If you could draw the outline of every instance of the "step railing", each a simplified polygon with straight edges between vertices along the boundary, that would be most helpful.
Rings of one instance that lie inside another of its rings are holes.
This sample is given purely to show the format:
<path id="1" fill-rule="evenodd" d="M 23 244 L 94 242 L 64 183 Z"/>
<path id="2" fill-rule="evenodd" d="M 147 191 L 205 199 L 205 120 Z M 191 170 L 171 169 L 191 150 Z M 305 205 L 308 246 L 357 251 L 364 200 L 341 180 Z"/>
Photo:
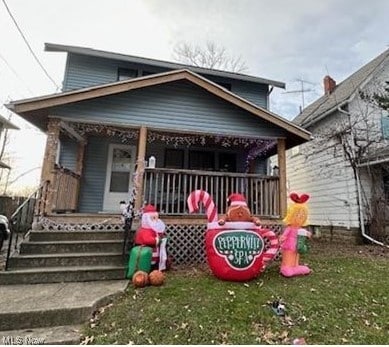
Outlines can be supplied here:
<path id="1" fill-rule="evenodd" d="M 19 252 L 21 243 L 28 235 L 31 229 L 35 217 L 43 216 L 45 209 L 46 199 L 47 201 L 48 182 L 44 182 L 40 187 L 29 196 L 15 211 L 11 216 L 9 220 L 10 235 L 8 241 L 8 246 L 5 264 L 5 270 L 8 270 L 9 259 L 13 255 Z"/>

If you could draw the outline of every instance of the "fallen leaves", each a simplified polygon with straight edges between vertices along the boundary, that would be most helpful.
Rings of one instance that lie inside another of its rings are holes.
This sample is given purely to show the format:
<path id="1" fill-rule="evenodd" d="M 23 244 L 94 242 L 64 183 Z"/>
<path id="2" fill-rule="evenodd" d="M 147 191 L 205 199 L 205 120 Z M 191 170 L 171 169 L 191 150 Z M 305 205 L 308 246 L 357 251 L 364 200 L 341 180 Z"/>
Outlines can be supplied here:
<path id="1" fill-rule="evenodd" d="M 258 323 L 254 323 L 253 326 L 253 330 L 254 330 L 252 334 L 256 335 L 258 336 L 254 339 L 260 344 L 264 344 L 262 343 L 271 344 L 290 344 L 290 342 L 289 331 L 285 330 L 281 331 L 282 332 L 277 331 L 273 331 L 267 327 L 263 325 Z"/>
<path id="2" fill-rule="evenodd" d="M 91 344 L 94 340 L 94 336 L 85 336 L 83 340 L 80 343 L 80 345 L 86 345 Z"/>

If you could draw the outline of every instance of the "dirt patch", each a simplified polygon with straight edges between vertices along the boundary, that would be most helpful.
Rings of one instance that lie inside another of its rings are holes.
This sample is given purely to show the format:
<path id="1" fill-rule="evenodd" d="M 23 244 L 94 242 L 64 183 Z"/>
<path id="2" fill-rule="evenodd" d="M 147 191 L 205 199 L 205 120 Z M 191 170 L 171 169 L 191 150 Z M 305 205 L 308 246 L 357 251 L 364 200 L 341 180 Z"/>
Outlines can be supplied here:
<path id="1" fill-rule="evenodd" d="M 389 247 L 387 247 L 371 244 L 354 244 L 350 242 L 342 241 L 344 242 L 335 241 L 313 240 L 311 242 L 311 253 L 324 254 L 331 256 L 342 256 L 347 257 L 352 256 L 369 258 L 384 259 L 389 259 Z"/>

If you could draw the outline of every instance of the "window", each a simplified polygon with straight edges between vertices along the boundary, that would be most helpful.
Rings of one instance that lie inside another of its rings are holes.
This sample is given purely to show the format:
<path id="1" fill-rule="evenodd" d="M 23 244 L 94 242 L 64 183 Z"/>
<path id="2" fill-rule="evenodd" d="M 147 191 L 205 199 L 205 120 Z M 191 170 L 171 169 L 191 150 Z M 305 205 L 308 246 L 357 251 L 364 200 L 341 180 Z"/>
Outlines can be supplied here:
<path id="1" fill-rule="evenodd" d="M 193 150 L 189 152 L 189 169 L 200 170 L 206 170 L 211 171 L 215 169 L 215 157 L 214 152 L 195 150 Z"/>
<path id="2" fill-rule="evenodd" d="M 138 71 L 135 69 L 128 69 L 120 68 L 119 67 L 118 72 L 117 80 L 120 81 L 128 79 L 135 78 L 138 76 Z"/>
<path id="3" fill-rule="evenodd" d="M 165 168 L 177 169 L 181 169 L 184 168 L 184 152 L 183 150 L 175 149 L 166 149 L 165 152 Z"/>
<path id="4" fill-rule="evenodd" d="M 219 169 L 220 171 L 229 172 L 236 172 L 236 154 L 234 153 L 219 153 Z"/>
<path id="5" fill-rule="evenodd" d="M 382 133 L 383 139 L 389 139 L 389 117 L 387 116 L 383 116 L 381 119 Z"/>
<path id="6" fill-rule="evenodd" d="M 383 177 L 383 181 L 384 189 L 385 200 L 388 205 L 389 201 L 389 175 L 388 173 L 384 173 Z"/>

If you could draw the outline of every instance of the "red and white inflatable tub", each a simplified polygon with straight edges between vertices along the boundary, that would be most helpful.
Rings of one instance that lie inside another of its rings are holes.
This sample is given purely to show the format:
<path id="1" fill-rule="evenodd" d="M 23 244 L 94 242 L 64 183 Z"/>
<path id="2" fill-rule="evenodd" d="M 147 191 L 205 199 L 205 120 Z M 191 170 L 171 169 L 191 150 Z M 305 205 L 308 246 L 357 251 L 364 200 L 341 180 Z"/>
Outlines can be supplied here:
<path id="1" fill-rule="evenodd" d="M 222 226 L 218 224 L 218 217 L 216 208 L 212 199 L 208 193 L 202 190 L 197 190 L 192 192 L 188 198 L 188 206 L 190 212 L 198 211 L 200 201 L 204 204 L 208 220 L 206 236 L 206 253 L 209 266 L 213 274 L 219 279 L 233 281 L 246 281 L 254 279 L 264 271 L 269 261 L 274 258 L 278 250 L 279 245 L 277 237 L 273 231 L 258 226 L 251 222 L 227 222 Z M 264 244 L 267 239 L 267 245 Z"/>

